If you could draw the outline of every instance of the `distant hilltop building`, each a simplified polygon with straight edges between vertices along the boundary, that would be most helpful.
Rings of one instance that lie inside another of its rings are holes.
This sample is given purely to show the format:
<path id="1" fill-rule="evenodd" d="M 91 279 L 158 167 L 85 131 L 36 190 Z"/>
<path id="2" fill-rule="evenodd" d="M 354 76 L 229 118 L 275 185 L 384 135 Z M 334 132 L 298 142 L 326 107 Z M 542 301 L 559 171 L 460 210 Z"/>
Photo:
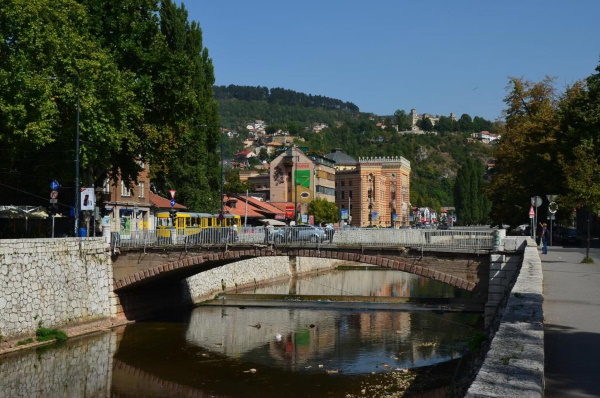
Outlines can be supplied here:
<path id="1" fill-rule="evenodd" d="M 417 121 L 422 120 L 420 119 L 426 118 L 430 119 L 430 120 L 434 126 L 439 121 L 440 117 L 439 115 L 434 115 L 436 116 L 426 113 L 422 114 L 418 114 L 416 110 L 417 109 L 411 109 L 410 113 L 412 126 L 411 127 L 412 131 L 420 130 L 417 126 Z M 450 113 L 450 119 L 453 121 L 457 121 L 456 115 L 454 113 Z"/>

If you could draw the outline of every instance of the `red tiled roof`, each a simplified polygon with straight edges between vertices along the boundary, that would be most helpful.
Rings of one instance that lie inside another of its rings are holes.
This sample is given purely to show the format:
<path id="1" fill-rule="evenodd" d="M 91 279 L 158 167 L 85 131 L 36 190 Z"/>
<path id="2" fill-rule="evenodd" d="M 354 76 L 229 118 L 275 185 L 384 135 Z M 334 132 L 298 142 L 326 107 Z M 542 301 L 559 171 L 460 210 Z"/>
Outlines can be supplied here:
<path id="1" fill-rule="evenodd" d="M 164 198 L 154 193 L 150 192 L 150 201 L 151 205 L 152 205 L 159 208 L 169 208 L 171 207 L 170 203 L 170 199 Z M 176 209 L 186 209 L 188 208 L 180 204 L 176 203 L 174 207 Z"/>
<path id="2" fill-rule="evenodd" d="M 285 216 L 285 210 L 282 211 L 279 207 L 273 206 L 271 203 L 262 201 L 251 196 L 247 197 L 244 195 L 236 195 L 238 196 L 227 197 L 223 198 L 226 203 L 231 200 L 237 199 L 237 203 L 235 209 L 227 206 L 224 209 L 226 213 L 238 215 L 242 216 L 246 215 L 246 200 L 248 204 L 247 211 L 248 217 L 275 218 L 278 214 L 281 218 Z"/>

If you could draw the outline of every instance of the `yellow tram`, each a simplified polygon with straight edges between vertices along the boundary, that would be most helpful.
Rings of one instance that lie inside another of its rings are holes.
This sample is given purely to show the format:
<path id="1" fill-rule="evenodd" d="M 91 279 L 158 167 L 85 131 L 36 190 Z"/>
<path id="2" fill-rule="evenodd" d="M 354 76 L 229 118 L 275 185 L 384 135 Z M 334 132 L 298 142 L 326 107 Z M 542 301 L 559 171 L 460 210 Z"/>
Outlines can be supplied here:
<path id="1" fill-rule="evenodd" d="M 188 235 L 198 233 L 202 228 L 219 227 L 231 227 L 234 225 L 241 226 L 241 217 L 238 215 L 224 214 L 221 221 L 219 214 L 202 213 L 192 212 L 187 212 L 177 211 L 174 223 L 168 211 L 156 213 L 156 222 L 157 236 L 162 237 L 167 237 L 171 235 L 171 230 L 175 229 L 178 235 Z"/>

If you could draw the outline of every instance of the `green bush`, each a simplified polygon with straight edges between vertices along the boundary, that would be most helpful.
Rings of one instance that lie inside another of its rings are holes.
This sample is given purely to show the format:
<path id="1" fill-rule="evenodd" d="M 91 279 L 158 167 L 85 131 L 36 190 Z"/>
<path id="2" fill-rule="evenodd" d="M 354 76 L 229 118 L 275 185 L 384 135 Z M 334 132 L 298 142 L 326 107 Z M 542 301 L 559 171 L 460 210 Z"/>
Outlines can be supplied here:
<path id="1" fill-rule="evenodd" d="M 37 342 L 42 342 L 46 341 L 55 340 L 58 342 L 63 342 L 67 340 L 67 336 L 65 332 L 55 329 L 40 328 L 36 330 Z"/>

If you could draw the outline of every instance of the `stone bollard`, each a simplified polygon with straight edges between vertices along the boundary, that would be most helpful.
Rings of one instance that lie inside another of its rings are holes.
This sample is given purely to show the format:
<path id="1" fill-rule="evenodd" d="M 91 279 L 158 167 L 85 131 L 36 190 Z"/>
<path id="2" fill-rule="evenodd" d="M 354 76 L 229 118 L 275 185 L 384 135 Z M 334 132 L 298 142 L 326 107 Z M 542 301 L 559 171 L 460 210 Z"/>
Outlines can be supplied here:
<path id="1" fill-rule="evenodd" d="M 102 228 L 102 235 L 107 245 L 110 246 L 111 242 L 111 226 L 109 225 L 104 225 L 103 223 Z"/>

